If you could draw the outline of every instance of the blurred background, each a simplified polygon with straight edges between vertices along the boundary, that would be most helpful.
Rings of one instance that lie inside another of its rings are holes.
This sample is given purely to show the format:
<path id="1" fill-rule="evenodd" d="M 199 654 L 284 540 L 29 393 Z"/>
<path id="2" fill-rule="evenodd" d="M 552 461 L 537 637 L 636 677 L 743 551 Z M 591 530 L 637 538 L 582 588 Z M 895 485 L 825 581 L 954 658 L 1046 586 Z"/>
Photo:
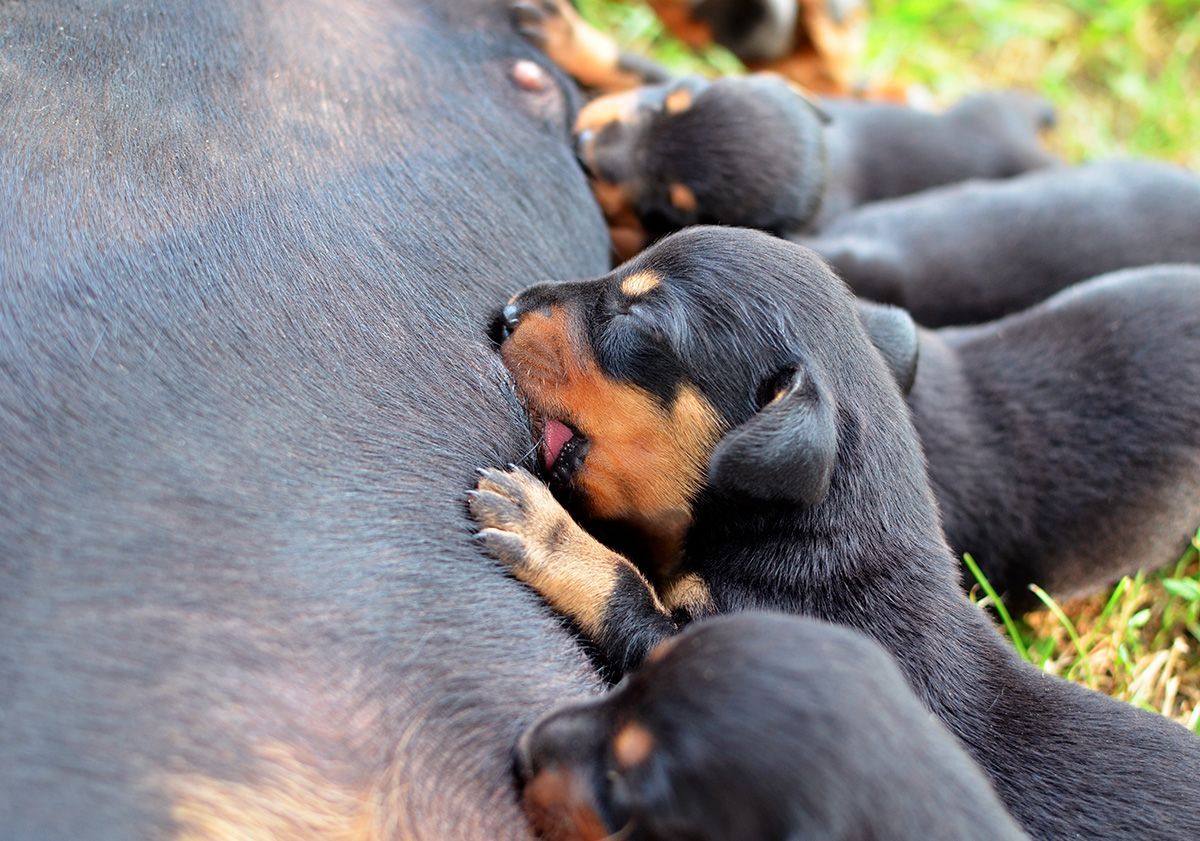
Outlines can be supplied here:
<path id="1" fill-rule="evenodd" d="M 1120 155 L 1167 159 L 1200 171 L 1200 0 L 868 0 L 871 13 L 862 77 L 874 83 L 889 83 L 909 90 L 911 102 L 937 107 L 984 88 L 1017 87 L 1041 92 L 1056 104 L 1060 121 L 1048 141 L 1066 160 L 1079 161 Z M 1200 531 L 1183 558 L 1146 558 L 1146 567 L 1159 571 L 1120 581 L 1107 593 L 1061 605 L 1038 592 L 1047 608 L 1024 616 L 1011 616 L 988 596 L 982 582 L 973 597 L 993 606 L 1006 634 L 1023 656 L 1046 670 L 1168 716 L 1200 733 Z M 736 58 L 717 46 L 697 54 L 667 34 L 651 10 L 639 0 L 575 0 L 584 17 L 634 51 L 650 55 L 675 72 L 719 75 L 745 72 Z"/>
<path id="2" fill-rule="evenodd" d="M 917 99 L 946 103 L 982 87 L 1011 86 L 1039 90 L 1059 108 L 1060 128 L 1052 143 L 1070 161 L 1124 154 L 1168 159 L 1200 169 L 1200 0 L 1059 0 L 868 0 L 871 15 L 863 77 L 913 87 Z M 666 34 L 649 8 L 637 1 L 577 0 L 582 14 L 628 47 L 654 56 L 674 71 L 712 74 L 742 72 L 737 59 L 718 47 L 698 55 Z"/>

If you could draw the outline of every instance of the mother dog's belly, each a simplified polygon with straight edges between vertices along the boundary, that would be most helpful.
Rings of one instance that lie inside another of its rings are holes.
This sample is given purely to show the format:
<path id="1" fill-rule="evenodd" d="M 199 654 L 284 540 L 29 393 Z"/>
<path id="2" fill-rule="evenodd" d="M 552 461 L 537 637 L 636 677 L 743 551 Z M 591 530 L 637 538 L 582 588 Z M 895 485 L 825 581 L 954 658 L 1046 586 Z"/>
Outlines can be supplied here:
<path id="1" fill-rule="evenodd" d="M 417 4 L 323 2 L 93 5 L 71 11 L 36 0 L 0 10 L 0 53 L 7 104 L 0 114 L 0 555 L 0 719 L 0 807 L 9 837 L 142 837 L 503 838 L 527 834 L 510 792 L 508 750 L 521 725 L 562 696 L 588 690 L 594 678 L 574 644 L 533 598 L 473 549 L 460 503 L 478 464 L 518 458 L 529 439 L 483 337 L 487 308 L 535 279 L 593 274 L 607 267 L 606 232 L 567 142 L 565 100 L 511 83 L 511 63 L 534 54 L 510 32 L 503 4 L 467 3 L 420 13 Z"/>

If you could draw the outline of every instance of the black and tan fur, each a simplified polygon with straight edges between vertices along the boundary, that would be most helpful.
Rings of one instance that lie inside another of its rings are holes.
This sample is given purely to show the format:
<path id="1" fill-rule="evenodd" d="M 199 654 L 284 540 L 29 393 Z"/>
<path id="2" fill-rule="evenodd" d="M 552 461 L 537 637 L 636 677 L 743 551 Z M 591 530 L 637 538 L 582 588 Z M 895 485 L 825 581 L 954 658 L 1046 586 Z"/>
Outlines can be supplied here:
<path id="1" fill-rule="evenodd" d="M 607 378 L 645 394 L 645 418 L 654 418 L 663 436 L 679 435 L 673 410 L 680 395 L 708 406 L 724 435 L 707 448 L 692 439 L 679 458 L 708 464 L 697 492 L 662 500 L 660 508 L 687 512 L 676 574 L 691 576 L 691 604 L 659 603 L 645 584 L 631 577 L 604 576 L 599 596 L 609 604 L 593 642 L 623 672 L 639 665 L 653 645 L 701 615 L 768 607 L 848 625 L 874 638 L 895 657 L 914 692 L 964 744 L 1024 829 L 1039 838 L 1195 838 L 1200 820 L 1192 806 L 1200 792 L 1200 741 L 1174 723 L 1050 676 L 1021 661 L 959 587 L 955 561 L 943 537 L 915 431 L 890 371 L 864 331 L 852 296 L 813 253 L 764 234 L 730 229 L 696 229 L 672 236 L 624 268 L 592 281 L 531 287 L 509 306 L 502 352 L 534 414 L 573 425 L 588 448 L 607 447 L 627 421 L 623 414 L 575 413 L 538 364 L 537 342 L 523 339 L 523 320 L 533 312 L 554 323 L 568 353 L 590 353 Z M 477 491 L 470 505 L 480 525 L 504 535 L 494 550 L 521 576 L 523 556 L 536 553 L 539 533 L 525 529 L 533 510 L 558 504 L 528 493 L 534 482 L 518 473 L 489 475 L 493 488 Z M 643 491 L 660 479 L 637 469 L 640 450 L 657 442 L 631 442 L 621 469 L 607 478 Z M 552 477 L 552 485 L 587 488 L 591 481 L 586 453 Z M 547 568 L 558 581 L 581 580 L 574 555 L 563 553 Z M 620 291 L 626 277 L 649 272 L 658 279 L 649 291 L 635 296 Z M 516 365 L 512 349 L 520 346 L 525 357 Z"/>
<path id="2" fill-rule="evenodd" d="M 1043 99 L 1014 91 L 977 94 L 940 113 L 889 104 L 827 99 L 814 101 L 778 76 L 762 74 L 713 80 L 689 77 L 598 98 L 582 108 L 575 125 L 579 154 L 611 225 L 618 257 L 629 257 L 650 241 L 691 224 L 706 223 L 751 227 L 782 235 L 817 232 L 839 216 L 860 205 L 973 178 L 1007 178 L 1055 162 L 1040 142 L 1040 132 L 1053 124 L 1054 111 Z M 622 232 L 640 226 L 638 238 Z"/>
<path id="3" fill-rule="evenodd" d="M 1151 264 L 1200 262 L 1200 175 L 1164 162 L 1116 160 L 1033 172 L 1006 181 L 968 182 L 868 205 L 834 219 L 814 237 L 798 240 L 821 254 L 857 294 L 875 301 L 903 306 L 921 324 L 931 327 L 977 323 L 1020 311 L 1073 284 L 1107 272 Z"/>
<path id="4" fill-rule="evenodd" d="M 857 83 L 856 77 L 864 36 L 866 8 L 862 0 L 650 0 L 650 4 L 671 33 L 695 49 L 718 43 L 731 51 L 753 70 L 770 71 L 786 77 L 810 91 L 831 95 L 897 96 L 885 88 L 872 90 Z M 616 42 L 584 21 L 568 0 L 514 0 L 510 4 L 521 31 L 583 85 L 605 94 L 665 79 L 666 72 L 651 61 L 621 49 Z"/>
<path id="5" fill-rule="evenodd" d="M 509 5 L 518 30 L 546 53 L 548 57 L 583 86 L 597 91 L 616 92 L 667 79 L 668 73 L 650 60 L 624 50 L 612 39 L 597 30 L 583 19 L 568 0 L 510 0 Z"/>
<path id="6" fill-rule="evenodd" d="M 569 703 L 540 719 L 520 738 L 517 761 L 526 808 L 549 841 L 585 841 L 614 836 L 631 841 L 781 841 L 788 839 L 927 841 L 1016 841 L 1027 838 L 1001 806 L 989 782 L 956 741 L 917 701 L 888 653 L 859 633 L 808 619 L 750 612 L 704 621 L 655 648 L 642 667 L 606 696 Z"/>

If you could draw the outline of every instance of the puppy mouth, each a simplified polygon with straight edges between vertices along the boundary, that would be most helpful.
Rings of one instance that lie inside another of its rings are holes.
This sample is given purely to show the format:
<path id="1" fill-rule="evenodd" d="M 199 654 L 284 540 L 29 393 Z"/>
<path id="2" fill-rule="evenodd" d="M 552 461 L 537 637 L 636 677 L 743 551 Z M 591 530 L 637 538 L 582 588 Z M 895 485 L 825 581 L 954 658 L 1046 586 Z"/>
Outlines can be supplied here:
<path id="1" fill-rule="evenodd" d="M 542 464 L 552 487 L 556 486 L 564 488 L 569 487 L 583 465 L 590 447 L 590 441 L 575 428 L 556 418 L 546 417 L 540 420 L 539 446 Z"/>

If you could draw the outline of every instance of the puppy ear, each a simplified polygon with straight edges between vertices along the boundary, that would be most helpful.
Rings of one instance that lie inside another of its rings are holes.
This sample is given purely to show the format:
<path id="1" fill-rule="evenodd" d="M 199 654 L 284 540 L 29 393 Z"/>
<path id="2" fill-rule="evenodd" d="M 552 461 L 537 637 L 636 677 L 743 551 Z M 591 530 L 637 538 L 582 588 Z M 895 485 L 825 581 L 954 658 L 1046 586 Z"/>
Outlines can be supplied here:
<path id="1" fill-rule="evenodd" d="M 837 428 L 835 407 L 830 396 L 804 364 L 797 364 L 786 368 L 766 380 L 760 388 L 760 411 L 749 420 L 726 435 L 713 454 L 709 466 L 709 482 L 718 489 L 768 500 L 784 500 L 815 506 L 823 500 L 828 490 L 837 455 Z"/>
<path id="2" fill-rule="evenodd" d="M 859 299 L 857 303 L 860 320 L 871 341 L 881 354 L 902 394 L 907 395 L 911 390 L 916 376 L 920 346 L 918 330 L 911 316 L 906 310 L 892 306 L 878 304 Z"/>

